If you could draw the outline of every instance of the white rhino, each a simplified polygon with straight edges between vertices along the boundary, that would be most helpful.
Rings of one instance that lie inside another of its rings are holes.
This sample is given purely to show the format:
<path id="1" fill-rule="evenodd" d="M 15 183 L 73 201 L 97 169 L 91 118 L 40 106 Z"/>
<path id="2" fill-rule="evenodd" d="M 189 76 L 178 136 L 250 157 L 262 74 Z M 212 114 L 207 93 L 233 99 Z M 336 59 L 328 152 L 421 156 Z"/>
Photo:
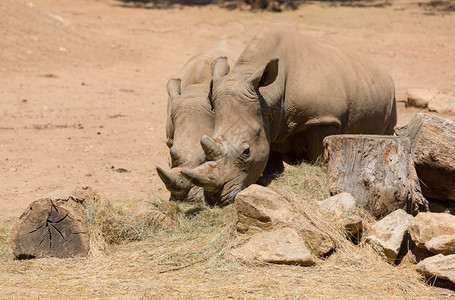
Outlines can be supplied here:
<path id="1" fill-rule="evenodd" d="M 193 183 L 204 188 L 209 203 L 216 203 L 221 206 L 231 203 L 237 193 L 257 180 L 267 165 L 279 170 L 283 168 L 283 162 L 294 163 L 302 160 L 313 161 L 323 153 L 323 140 L 327 135 L 344 133 L 381 134 L 392 134 L 397 120 L 394 84 L 389 73 L 369 59 L 339 45 L 329 37 L 305 35 L 287 23 L 278 23 L 263 29 L 249 43 L 230 72 L 228 63 L 225 58 L 217 58 L 212 65 L 213 80 L 212 101 L 215 113 L 215 127 L 212 139 L 206 135 L 201 138 L 201 143 L 208 161 L 195 168 L 182 170 L 182 174 Z"/>
<path id="2" fill-rule="evenodd" d="M 221 56 L 225 57 L 229 61 L 234 62 L 246 45 L 234 40 L 223 40 L 190 59 L 183 67 L 179 75 L 179 79 L 170 79 L 167 84 L 167 91 L 169 96 L 168 103 L 166 129 L 167 145 L 170 149 L 170 157 L 169 164 L 172 170 L 168 171 L 156 166 L 157 172 L 167 188 L 171 193 L 171 200 L 177 200 L 194 201 L 201 195 L 202 189 L 193 185 L 178 172 L 182 168 L 194 168 L 205 161 L 205 156 L 199 142 L 202 135 L 212 135 L 214 128 L 214 114 L 209 97 L 210 88 L 212 77 L 210 68 L 213 60 Z"/>

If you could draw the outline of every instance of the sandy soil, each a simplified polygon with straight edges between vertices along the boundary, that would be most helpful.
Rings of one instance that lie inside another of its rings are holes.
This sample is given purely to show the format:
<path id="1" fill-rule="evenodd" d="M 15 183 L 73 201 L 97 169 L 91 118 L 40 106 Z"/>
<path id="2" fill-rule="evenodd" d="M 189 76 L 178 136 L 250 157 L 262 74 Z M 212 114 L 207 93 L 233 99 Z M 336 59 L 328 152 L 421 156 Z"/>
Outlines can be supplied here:
<path id="1" fill-rule="evenodd" d="M 123 2 L 111 0 L 1 0 L 0 5 L 0 158 L 0 217 L 19 216 L 28 204 L 56 189 L 88 185 L 103 193 L 110 200 L 133 206 L 139 201 L 154 196 L 167 197 L 166 191 L 155 172 L 155 165 L 165 165 L 167 161 L 167 149 L 165 145 L 166 81 L 176 75 L 186 60 L 199 51 L 221 39 L 232 38 L 247 42 L 262 27 L 273 22 L 286 20 L 300 29 L 329 34 L 337 41 L 366 55 L 388 68 L 395 80 L 398 100 L 402 100 L 407 88 L 436 88 L 447 93 L 455 93 L 455 37 L 453 30 L 455 15 L 449 7 L 430 5 L 429 1 L 398 0 L 391 2 L 319 2 L 302 5 L 297 11 L 279 13 L 254 13 L 238 10 L 231 11 L 214 6 L 177 6 L 170 9 L 151 9 L 126 7 Z M 407 122 L 418 109 L 406 109 L 399 103 L 399 124 Z M 117 172 L 121 167 L 128 172 Z"/>

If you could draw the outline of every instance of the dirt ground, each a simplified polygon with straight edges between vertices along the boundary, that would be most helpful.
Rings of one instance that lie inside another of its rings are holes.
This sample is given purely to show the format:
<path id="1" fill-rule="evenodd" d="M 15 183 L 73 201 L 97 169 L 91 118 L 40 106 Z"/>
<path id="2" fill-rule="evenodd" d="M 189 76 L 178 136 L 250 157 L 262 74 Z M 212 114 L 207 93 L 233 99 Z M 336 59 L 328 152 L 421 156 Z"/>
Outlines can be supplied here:
<path id="1" fill-rule="evenodd" d="M 338 42 L 370 57 L 390 71 L 395 81 L 398 100 L 403 100 L 407 88 L 436 88 L 443 92 L 455 94 L 455 35 L 453 29 L 455 18 L 453 8 L 444 1 L 432 2 L 425 0 L 398 0 L 386 2 L 315 2 L 302 5 L 298 10 L 281 13 L 254 13 L 244 10 L 227 10 L 213 5 L 199 6 L 177 6 L 167 9 L 138 8 L 118 0 L 1 0 L 0 5 L 0 173 L 0 217 L 19 216 L 29 203 L 57 189 L 88 185 L 101 192 L 110 200 L 126 206 L 135 206 L 137 202 L 152 196 L 167 197 L 166 191 L 155 171 L 155 165 L 166 165 L 165 122 L 167 96 L 165 86 L 168 79 L 177 75 L 181 67 L 191 56 L 221 39 L 231 38 L 246 42 L 262 27 L 277 21 L 288 21 L 301 30 L 329 34 Z M 399 105 L 399 125 L 407 122 L 418 109 L 405 109 L 402 101 Z"/>

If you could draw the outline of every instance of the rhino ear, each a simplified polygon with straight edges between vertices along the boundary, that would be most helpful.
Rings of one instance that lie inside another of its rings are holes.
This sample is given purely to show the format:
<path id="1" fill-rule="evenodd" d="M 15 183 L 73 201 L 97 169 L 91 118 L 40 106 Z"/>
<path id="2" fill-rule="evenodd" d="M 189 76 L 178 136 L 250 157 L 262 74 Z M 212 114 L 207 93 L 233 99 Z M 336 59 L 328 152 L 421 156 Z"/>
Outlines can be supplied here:
<path id="1" fill-rule="evenodd" d="M 227 61 L 227 57 L 219 57 L 212 62 L 211 67 L 211 71 L 213 80 L 215 81 L 223 77 L 229 73 L 230 69 L 229 65 Z"/>
<path id="2" fill-rule="evenodd" d="M 169 96 L 170 96 L 171 99 L 173 99 L 181 94 L 181 79 L 170 79 L 167 84 L 166 88 Z"/>
<path id="3" fill-rule="evenodd" d="M 275 81 L 278 74 L 278 59 L 272 59 L 263 67 L 258 70 L 253 74 L 250 76 L 249 80 L 256 91 L 260 86 L 266 86 L 274 82 Z"/>

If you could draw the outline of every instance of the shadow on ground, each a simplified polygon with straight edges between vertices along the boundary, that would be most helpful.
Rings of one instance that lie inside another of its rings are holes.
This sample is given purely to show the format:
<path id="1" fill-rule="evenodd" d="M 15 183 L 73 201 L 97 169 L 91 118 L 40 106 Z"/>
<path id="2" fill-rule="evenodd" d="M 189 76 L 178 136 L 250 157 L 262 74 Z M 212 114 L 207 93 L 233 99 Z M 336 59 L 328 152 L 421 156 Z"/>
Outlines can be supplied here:
<path id="1" fill-rule="evenodd" d="M 124 7 L 158 9 L 165 9 L 184 6 L 197 6 L 216 5 L 228 9 L 234 9 L 242 7 L 248 7 L 248 3 L 255 0 L 117 0 L 120 6 Z M 356 7 L 360 8 L 367 7 L 375 7 L 379 8 L 394 5 L 392 0 L 262 0 L 265 1 L 276 1 L 289 4 L 288 7 L 296 8 L 301 5 L 315 3 L 323 3 L 332 6 Z M 411 6 L 417 6 L 422 9 L 424 14 L 428 15 L 447 14 L 455 12 L 455 0 L 436 0 L 426 1 L 422 1 L 408 4 Z"/>
<path id="2" fill-rule="evenodd" d="M 417 3 L 419 7 L 423 8 L 423 9 L 427 15 L 435 15 L 439 13 L 440 14 L 441 13 L 446 14 L 455 12 L 455 1 L 451 0 L 444 0 L 446 1 L 438 0 L 431 0 L 433 1 L 425 2 L 419 2 Z"/>

